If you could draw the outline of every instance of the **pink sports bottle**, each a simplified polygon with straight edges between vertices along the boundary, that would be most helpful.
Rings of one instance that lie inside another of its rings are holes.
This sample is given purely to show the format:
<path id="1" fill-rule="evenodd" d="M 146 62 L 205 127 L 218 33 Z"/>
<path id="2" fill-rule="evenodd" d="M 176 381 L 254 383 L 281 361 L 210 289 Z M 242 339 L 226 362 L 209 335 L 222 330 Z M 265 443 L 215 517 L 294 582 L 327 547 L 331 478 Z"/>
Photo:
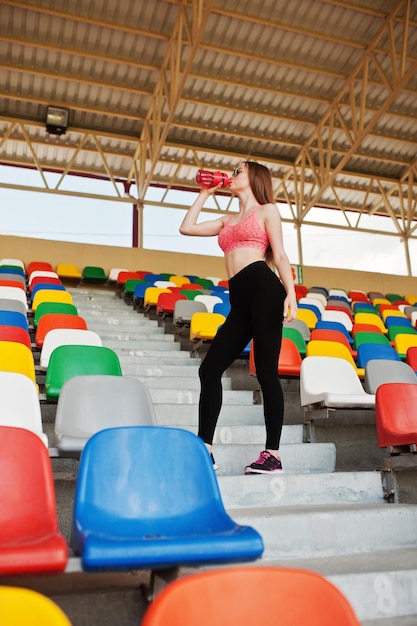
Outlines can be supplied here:
<path id="1" fill-rule="evenodd" d="M 233 179 L 225 173 L 217 171 L 213 172 L 204 170 L 198 170 L 196 177 L 196 182 L 203 187 L 207 188 L 214 187 L 220 184 L 220 182 L 222 187 L 230 185 Z"/>

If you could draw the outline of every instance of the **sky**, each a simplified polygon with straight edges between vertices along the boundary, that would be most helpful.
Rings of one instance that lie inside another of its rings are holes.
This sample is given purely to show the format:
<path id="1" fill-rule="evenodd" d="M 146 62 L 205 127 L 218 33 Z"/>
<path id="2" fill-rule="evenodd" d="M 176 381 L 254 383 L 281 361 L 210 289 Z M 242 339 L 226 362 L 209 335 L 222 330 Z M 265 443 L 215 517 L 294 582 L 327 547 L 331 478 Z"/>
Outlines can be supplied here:
<path id="1" fill-rule="evenodd" d="M 131 204 L 100 199 L 95 200 L 79 197 L 10 189 L 0 186 L 0 234 L 125 247 L 131 247 L 132 209 Z M 342 225 L 345 221 L 341 212 L 314 208 L 307 218 L 324 226 L 302 226 L 303 251 L 303 264 L 307 266 L 345 268 L 406 276 L 407 270 L 404 248 L 398 237 L 376 235 L 325 227 L 324 224 Z M 179 228 L 185 210 L 154 205 L 144 203 L 144 248 L 213 256 L 223 256 L 215 237 L 186 237 L 179 234 Z M 0 166 L 0 183 L 31 185 L 37 187 L 44 187 L 39 172 L 25 169 Z M 68 191 L 114 194 L 112 183 L 71 176 L 66 176 L 61 188 Z M 299 264 L 296 229 L 288 220 L 292 217 L 288 205 L 278 205 L 283 222 L 284 245 L 291 264 Z M 366 216 L 361 219 L 361 227 L 395 232 L 391 220 L 376 216 L 370 218 Z M 170 191 L 164 203 L 192 205 L 196 193 Z M 409 243 L 413 275 L 417 277 L 417 240 Z M 147 200 L 157 203 L 161 201 L 163 189 L 151 188 Z M 49 186 L 54 188 L 59 178 L 56 174 L 46 173 L 46 178 Z M 225 208 L 229 198 L 219 198 L 220 205 Z M 207 212 L 202 218 L 213 219 L 218 215 Z M 214 201 L 210 199 L 211 207 L 215 208 Z"/>

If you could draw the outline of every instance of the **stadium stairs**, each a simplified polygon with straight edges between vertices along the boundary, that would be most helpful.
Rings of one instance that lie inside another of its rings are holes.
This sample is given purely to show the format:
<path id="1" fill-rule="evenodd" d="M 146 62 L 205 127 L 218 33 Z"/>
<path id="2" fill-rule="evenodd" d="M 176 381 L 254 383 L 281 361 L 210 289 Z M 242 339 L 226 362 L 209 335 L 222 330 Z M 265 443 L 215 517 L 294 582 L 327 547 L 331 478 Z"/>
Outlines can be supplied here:
<path id="1" fill-rule="evenodd" d="M 260 564 L 302 567 L 320 572 L 340 588 L 352 604 L 363 626 L 408 626 L 417 624 L 417 502 L 393 502 L 381 471 L 383 453 L 377 448 L 374 423 L 365 412 L 350 419 L 349 412 L 316 428 L 317 444 L 305 440 L 304 417 L 299 398 L 299 382 L 295 379 L 283 381 L 286 404 L 286 416 L 282 439 L 281 454 L 285 473 L 272 476 L 243 476 L 242 468 L 257 457 L 264 444 L 262 404 L 255 402 L 257 382 L 249 377 L 247 360 L 235 361 L 224 378 L 224 402 L 217 429 L 214 452 L 219 468 L 217 475 L 224 503 L 229 513 L 237 522 L 255 527 L 264 536 L 265 552 Z M 185 333 L 180 341 L 175 341 L 172 325 L 168 320 L 164 325 L 153 314 L 136 311 L 110 288 L 69 288 L 79 313 L 87 322 L 88 328 L 98 333 L 104 345 L 116 351 L 120 359 L 123 374 L 140 378 L 149 387 L 159 424 L 196 430 L 199 383 L 197 370 L 202 354 L 192 358 Z M 77 559 L 71 556 L 66 573 L 57 576 L 8 579 L 4 583 L 31 587 L 49 596 L 63 608 L 74 626 L 131 626 L 139 624 L 147 605 L 140 586 L 149 581 L 149 572 L 94 574 L 82 572 Z M 78 462 L 76 458 L 52 458 L 61 531 L 69 538 L 73 498 Z M 42 407 L 44 425 L 51 447 L 55 445 L 54 422 L 56 405 L 45 402 Z"/>

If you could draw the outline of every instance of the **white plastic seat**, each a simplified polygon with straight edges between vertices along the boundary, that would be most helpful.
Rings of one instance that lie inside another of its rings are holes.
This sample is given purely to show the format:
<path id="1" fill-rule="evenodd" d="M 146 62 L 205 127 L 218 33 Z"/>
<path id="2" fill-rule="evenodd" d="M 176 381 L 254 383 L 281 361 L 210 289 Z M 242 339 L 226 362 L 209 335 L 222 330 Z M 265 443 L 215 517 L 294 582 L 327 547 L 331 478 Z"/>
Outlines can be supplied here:
<path id="1" fill-rule="evenodd" d="M 0 426 L 9 426 L 26 429 L 35 433 L 42 440 L 46 447 L 48 447 L 48 437 L 43 431 L 41 411 L 38 388 L 36 384 L 27 376 L 21 373 L 0 371 Z"/>
<path id="2" fill-rule="evenodd" d="M 314 296 L 308 296 L 300 298 L 299 300 L 299 304 L 303 304 L 312 305 L 318 308 L 321 314 L 325 311 L 325 306 L 321 300 L 321 299 L 313 297 Z M 321 295 L 319 294 L 314 294 L 317 295 Z"/>
<path id="3" fill-rule="evenodd" d="M 45 336 L 41 351 L 39 365 L 41 370 L 46 371 L 48 367 L 50 357 L 54 349 L 63 345 L 83 345 L 102 346 L 102 341 L 99 335 L 93 331 L 80 329 L 66 328 L 59 328 L 48 331 Z"/>
<path id="4" fill-rule="evenodd" d="M 207 295 L 203 294 L 201 295 L 197 295 L 194 299 L 194 301 L 201 302 L 205 305 L 208 312 L 213 313 L 213 310 L 216 303 L 220 303 L 224 300 L 218 296 L 212 295 Z"/>
<path id="5" fill-rule="evenodd" d="M 322 315 L 321 321 L 327 321 L 338 322 L 344 325 L 346 329 L 349 333 L 351 332 L 353 327 L 353 323 L 351 319 L 348 314 L 343 311 L 331 310 L 325 310 Z"/>
<path id="6" fill-rule="evenodd" d="M 28 310 L 28 306 L 27 297 L 25 291 L 19 287 L 4 286 L 0 286 L 0 299 L 8 299 L 17 301 L 21 302 L 24 306 L 26 311 Z"/>
<path id="7" fill-rule="evenodd" d="M 57 273 L 53 271 L 43 270 L 34 270 L 30 275 L 28 281 L 30 286 L 34 278 L 38 277 L 51 278 L 55 278 L 59 279 L 59 277 Z"/>
<path id="8" fill-rule="evenodd" d="M 25 266 L 23 261 L 21 259 L 11 258 L 3 258 L 1 259 L 0 260 L 0 266 L 8 265 L 9 266 L 14 266 L 22 268 L 22 270 L 25 270 Z"/>
<path id="9" fill-rule="evenodd" d="M 312 407 L 310 406 L 333 408 L 375 408 L 375 395 L 366 393 L 360 379 L 352 365 L 344 359 L 335 357 L 317 356 L 307 356 L 302 362 L 300 370 L 300 397 L 302 407 Z"/>
<path id="10" fill-rule="evenodd" d="M 143 382 L 136 378 L 125 376 L 97 375 L 85 375 L 72 377 L 64 383 L 58 399 L 55 423 L 55 430 L 58 440 L 57 447 L 60 452 L 81 452 L 87 441 L 92 435 L 101 430 L 109 428 L 125 426 L 157 425 L 155 411 L 149 390 Z"/>

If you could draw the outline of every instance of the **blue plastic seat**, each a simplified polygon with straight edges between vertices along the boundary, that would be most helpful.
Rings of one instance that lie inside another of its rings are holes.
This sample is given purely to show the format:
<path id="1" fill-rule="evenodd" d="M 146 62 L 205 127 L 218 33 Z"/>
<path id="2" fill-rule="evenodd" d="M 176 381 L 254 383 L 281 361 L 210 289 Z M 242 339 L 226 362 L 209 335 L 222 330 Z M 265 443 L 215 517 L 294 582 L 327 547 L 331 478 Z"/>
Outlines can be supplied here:
<path id="1" fill-rule="evenodd" d="M 357 365 L 361 368 L 365 368 L 367 363 L 369 360 L 382 359 L 387 360 L 387 359 L 399 361 L 400 357 L 394 347 L 390 345 L 371 343 L 363 343 L 358 346 L 357 353 Z"/>
<path id="2" fill-rule="evenodd" d="M 37 292 L 41 290 L 47 290 L 66 291 L 66 290 L 65 286 L 61 284 L 45 283 L 37 283 L 33 288 L 31 292 L 31 301 L 33 300 Z"/>
<path id="3" fill-rule="evenodd" d="M 28 320 L 26 315 L 21 312 L 17 311 L 7 310 L 0 310 L 0 325 L 5 326 L 15 326 L 20 327 L 27 331 L 29 330 Z"/>
<path id="4" fill-rule="evenodd" d="M 226 513 L 210 457 L 202 440 L 191 432 L 175 428 L 151 426 L 109 428 L 92 435 L 84 448 L 80 462 L 74 500 L 71 546 L 80 558 L 85 571 L 177 568 L 181 566 L 253 561 L 263 554 L 263 540 L 253 527 L 239 525 Z"/>

